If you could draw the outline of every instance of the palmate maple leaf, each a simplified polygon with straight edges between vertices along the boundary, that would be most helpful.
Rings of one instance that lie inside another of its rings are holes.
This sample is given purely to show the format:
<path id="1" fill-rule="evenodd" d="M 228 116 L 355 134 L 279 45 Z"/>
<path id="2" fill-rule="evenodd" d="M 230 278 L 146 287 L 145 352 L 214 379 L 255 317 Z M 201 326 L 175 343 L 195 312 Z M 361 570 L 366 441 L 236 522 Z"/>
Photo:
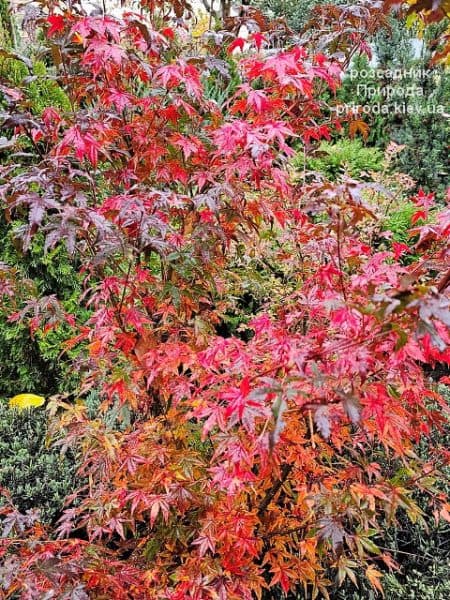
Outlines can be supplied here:
<path id="1" fill-rule="evenodd" d="M 128 106 L 132 105 L 134 99 L 132 95 L 127 91 L 112 87 L 111 89 L 107 90 L 104 97 L 107 104 L 113 104 L 118 111 L 122 111 Z"/>
<path id="2" fill-rule="evenodd" d="M 98 161 L 98 156 L 101 149 L 101 145 L 89 131 L 82 132 L 80 127 L 75 125 L 67 130 L 58 147 L 58 154 L 63 155 L 67 154 L 71 151 L 74 150 L 75 157 L 80 161 L 86 158 L 95 166 Z"/>
<path id="3" fill-rule="evenodd" d="M 245 429 L 250 432 L 254 431 L 256 418 L 261 417 L 270 417 L 270 411 L 268 407 L 264 405 L 259 395 L 250 394 L 251 388 L 249 378 L 245 377 L 241 382 L 239 387 L 233 387 L 219 393 L 219 398 L 226 401 L 225 415 L 230 427 L 240 421 L 241 421 Z"/>
<path id="4" fill-rule="evenodd" d="M 64 31 L 66 23 L 62 15 L 53 14 L 47 17 L 47 21 L 50 25 L 47 31 L 47 35 L 50 37 L 59 32 Z"/>
<path id="5" fill-rule="evenodd" d="M 109 37 L 117 44 L 120 40 L 120 33 L 123 26 L 119 20 L 110 15 L 92 16 L 85 16 L 79 15 L 77 18 L 70 31 L 71 35 L 78 34 L 84 39 L 92 36 L 97 37 L 100 39 L 106 39 Z"/>
<path id="6" fill-rule="evenodd" d="M 202 557 L 208 552 L 210 552 L 214 554 L 216 545 L 215 538 L 211 535 L 201 535 L 192 542 L 192 545 L 198 546 L 199 555 Z"/>
<path id="7" fill-rule="evenodd" d="M 17 207 L 21 205 L 27 205 L 29 209 L 28 217 L 30 225 L 41 225 L 44 218 L 51 209 L 60 209 L 61 205 L 56 198 L 48 195 L 42 196 L 36 192 L 29 192 L 22 195 L 11 204 L 12 207 Z"/>
<path id="8" fill-rule="evenodd" d="M 118 70 L 119 70 L 126 57 L 126 50 L 118 44 L 109 43 L 103 39 L 94 38 L 89 43 L 86 51 L 83 56 L 82 63 L 89 68 L 94 76 L 98 76 L 103 70 L 106 64 L 113 66 Z"/>

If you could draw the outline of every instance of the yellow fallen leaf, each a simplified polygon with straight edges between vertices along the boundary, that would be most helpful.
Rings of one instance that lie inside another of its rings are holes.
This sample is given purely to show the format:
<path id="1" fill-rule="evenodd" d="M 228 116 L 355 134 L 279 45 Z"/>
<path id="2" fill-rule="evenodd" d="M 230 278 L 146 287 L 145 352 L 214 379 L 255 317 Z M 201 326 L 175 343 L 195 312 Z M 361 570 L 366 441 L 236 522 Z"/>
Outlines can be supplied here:
<path id="1" fill-rule="evenodd" d="M 13 397 L 9 400 L 9 408 L 16 408 L 22 410 L 28 408 L 40 407 L 46 402 L 44 397 L 29 393 L 22 393 L 24 394 L 19 394 Z"/>

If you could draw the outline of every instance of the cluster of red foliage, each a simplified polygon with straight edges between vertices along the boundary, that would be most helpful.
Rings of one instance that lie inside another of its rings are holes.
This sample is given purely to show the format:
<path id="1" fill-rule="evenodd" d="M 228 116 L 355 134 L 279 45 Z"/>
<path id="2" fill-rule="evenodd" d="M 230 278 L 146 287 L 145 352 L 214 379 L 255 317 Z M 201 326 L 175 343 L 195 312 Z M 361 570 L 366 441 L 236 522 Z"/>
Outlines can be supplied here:
<path id="1" fill-rule="evenodd" d="M 42 527 L 34 514 L 21 515 L 10 506 L 3 507 L 2 574 L 3 595 L 22 598 L 249 599 L 277 585 L 285 592 L 300 586 L 327 597 L 329 569 L 336 569 L 340 582 L 361 565 L 375 588 L 380 589 L 378 562 L 392 568 L 395 561 L 372 540 L 384 518 L 393 520 L 399 508 L 417 520 L 422 514 L 409 493 L 416 488 L 428 491 L 437 516 L 448 517 L 446 499 L 434 493 L 433 482 L 450 457 L 440 447 L 425 465 L 414 452 L 414 444 L 444 424 L 448 407 L 423 374 L 423 363 L 450 362 L 448 279 L 441 277 L 449 262 L 450 211 L 433 209 L 431 196 L 418 195 L 416 220 L 432 209 L 431 225 L 415 226 L 415 246 L 397 245 L 381 251 L 367 243 L 367 222 L 374 218 L 358 182 L 293 184 L 288 167 L 292 141 L 326 138 L 338 124 L 328 117 L 319 95 L 325 84 L 332 93 L 340 83 L 340 62 L 295 46 L 275 53 L 261 51 L 265 41 L 257 35 L 238 64 L 242 82 L 224 109 L 206 96 L 202 79 L 228 65 L 217 50 L 191 57 L 180 52 L 180 33 L 157 15 L 159 3 L 141 2 L 143 12 L 124 13 L 123 17 L 87 16 L 73 3 L 51 1 L 46 34 L 73 108 L 67 115 L 48 107 L 39 119 L 23 110 L 16 91 L 6 126 L 29 139 L 35 153 L 31 163 L 2 167 L 2 193 L 9 214 L 28 214 L 28 225 L 19 232 L 25 248 L 38 229 L 45 234 L 47 249 L 62 243 L 82 264 L 86 289 L 83 301 L 92 310 L 89 321 L 81 324 L 45 297 L 30 301 L 19 316 L 32 315 L 33 327 L 51 327 L 64 318 L 75 331 L 66 348 L 80 347 L 77 367 L 83 381 L 75 402 L 55 397 L 51 404 L 62 447 L 73 446 L 81 457 L 80 478 L 85 484 L 72 498 L 55 532 Z M 274 238 L 274 257 L 292 271 L 296 285 L 259 312 L 250 323 L 250 340 L 215 333 L 226 304 L 226 279 L 234 276 L 233 261 L 243 245 L 253 252 L 268 230 Z M 94 389 L 102 401 L 97 418 L 91 418 L 82 399 Z M 113 408 L 120 419 L 131 418 L 131 426 L 111 427 L 103 416 Z M 418 258 L 409 266 L 403 255 L 413 252 Z"/>

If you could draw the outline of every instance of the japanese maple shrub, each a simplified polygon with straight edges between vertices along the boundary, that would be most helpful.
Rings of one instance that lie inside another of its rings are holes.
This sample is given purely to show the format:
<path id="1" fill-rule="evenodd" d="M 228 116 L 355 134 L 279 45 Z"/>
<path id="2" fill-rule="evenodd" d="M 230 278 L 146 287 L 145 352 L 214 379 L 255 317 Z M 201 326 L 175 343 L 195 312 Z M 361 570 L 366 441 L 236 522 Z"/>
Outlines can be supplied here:
<path id="1" fill-rule="evenodd" d="M 37 231 L 44 233 L 46 251 L 63 244 L 74 260 L 81 260 L 84 290 L 80 300 L 92 313 L 82 324 L 57 303 L 59 298 L 31 297 L 11 315 L 45 334 L 62 320 L 73 329 L 63 349 L 78 348 L 77 367 L 82 381 L 74 396 L 54 396 L 48 404 L 58 445 L 76 448 L 83 459 L 78 475 L 87 483 L 67 499 L 67 507 L 56 530 L 42 527 L 33 514 L 20 514 L 10 502 L 2 510 L 6 532 L 1 542 L 3 594 L 7 597 L 211 599 L 245 599 L 302 588 L 314 596 L 328 593 L 330 569 L 340 583 L 362 565 L 373 588 L 381 590 L 382 569 L 395 567 L 393 558 L 372 540 L 382 523 L 395 520 L 398 510 L 417 522 L 423 514 L 410 495 L 417 488 L 428 494 L 436 517 L 448 518 L 448 503 L 433 485 L 449 456 L 440 446 L 424 462 L 414 450 L 415 444 L 444 424 L 449 406 L 424 376 L 422 364 L 449 361 L 449 210 L 435 210 L 432 195 L 417 195 L 413 224 L 422 219 L 430 224 L 414 229 L 415 248 L 402 243 L 383 253 L 370 246 L 365 232 L 374 212 L 364 203 L 363 183 L 295 183 L 291 181 L 291 141 L 327 138 L 336 124 L 318 98 L 326 85 L 333 93 L 340 81 L 340 62 L 295 45 L 276 52 L 265 52 L 271 32 L 253 31 L 247 41 L 237 36 L 227 48 L 246 50 L 237 65 L 241 81 L 225 110 L 202 93 L 205 68 L 225 68 L 212 41 L 233 39 L 229 32 L 217 32 L 197 57 L 183 52 L 182 3 L 140 2 L 141 12 L 125 12 L 122 17 L 87 16 L 77 4 L 51 1 L 44 25 L 72 110 L 45 109 L 40 117 L 29 115 L 17 89 L 5 126 L 32 141 L 36 152 L 26 165 L 13 161 L 2 169 L 2 195 L 8 215 L 27 215 L 27 224 L 16 233 L 26 251 Z M 228 307 L 227 280 L 240 276 L 233 266 L 241 253 L 277 261 L 290 282 L 247 324 L 252 335 L 222 337 L 216 332 Z M 86 398 L 94 392 L 100 399 L 97 415 L 87 409 Z M 362 41 L 342 32 L 345 53 Z M 5 268 L 1 286 L 5 295 L 14 293 Z M 401 256 L 413 250 L 419 259 L 405 267 Z M 102 418 L 112 409 L 121 427 Z M 380 447 L 389 461 L 377 460 Z"/>

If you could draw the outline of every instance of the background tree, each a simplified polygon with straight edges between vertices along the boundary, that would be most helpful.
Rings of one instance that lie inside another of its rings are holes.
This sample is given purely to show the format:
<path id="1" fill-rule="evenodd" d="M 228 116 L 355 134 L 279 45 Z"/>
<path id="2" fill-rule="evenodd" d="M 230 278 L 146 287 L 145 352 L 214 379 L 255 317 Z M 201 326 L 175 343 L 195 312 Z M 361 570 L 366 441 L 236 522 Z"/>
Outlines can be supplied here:
<path id="1" fill-rule="evenodd" d="M 255 0 L 251 3 L 262 9 L 262 11 L 272 17 L 285 19 L 289 26 L 295 31 L 300 31 L 311 17 L 311 12 L 316 6 L 326 4 L 343 4 L 342 0 L 312 0 Z"/>
<path id="2" fill-rule="evenodd" d="M 404 21 L 392 19 L 387 29 L 382 29 L 373 39 L 373 50 L 376 64 L 371 66 L 366 57 L 360 57 L 353 62 L 350 73 L 345 79 L 341 95 L 344 102 L 369 107 L 370 114 L 365 117 L 370 126 L 369 142 L 380 148 L 385 148 L 390 141 L 405 145 L 405 150 L 398 157 L 398 169 L 414 178 L 418 187 L 436 191 L 442 198 L 445 193 L 448 181 L 448 141 L 450 133 L 450 124 L 445 112 L 450 99 L 450 73 L 441 65 L 431 63 L 431 50 L 442 26 L 438 25 L 427 30 L 420 41 L 414 29 L 408 28 Z M 385 73 L 382 78 L 377 75 L 378 70 Z"/>
<path id="3" fill-rule="evenodd" d="M 15 32 L 12 15 L 11 16 L 10 4 L 8 0 L 0 0 L 0 43 L 2 47 L 9 47 L 14 44 L 15 38 Z"/>
<path id="4" fill-rule="evenodd" d="M 414 195 L 409 244 L 379 244 L 384 222 L 378 219 L 381 187 L 348 180 L 294 179 L 291 167 L 294 140 L 309 150 L 312 140 L 328 139 L 341 125 L 326 99 L 333 97 L 346 65 L 382 17 L 375 4 L 349 9 L 346 20 L 334 20 L 335 11 L 320 13 L 335 33 L 331 44 L 316 30 L 307 48 L 290 41 L 278 51 L 270 29 L 254 30 L 246 40 L 233 34 L 242 23 L 242 16 L 205 36 L 205 44 L 196 55 L 185 40 L 184 4 L 141 1 L 142 13 L 87 16 L 80 5 L 45 1 L 51 12 L 42 20 L 57 78 L 69 98 L 70 108 L 52 107 L 33 115 L 24 92 L 13 83 L 5 88 L 4 131 L 28 149 L 1 166 L 1 197 L 8 225 L 25 254 L 42 235 L 44 252 L 60 251 L 83 278 L 77 304 L 89 312 L 88 319 L 68 307 L 64 300 L 26 283 L 15 265 L 1 265 L 2 300 L 9 320 L 29 325 L 33 335 L 45 337 L 62 327 L 70 329 L 60 351 L 71 353 L 79 381 L 70 394 L 58 393 L 48 400 L 51 436 L 64 452 L 72 448 L 79 459 L 80 488 L 69 496 L 57 528 L 41 524 L 34 513 L 20 513 L 7 493 L 1 511 L 1 583 L 5 597 L 47 596 L 77 598 L 240 600 L 298 592 L 327 596 L 332 574 L 340 585 L 362 568 L 373 590 L 381 590 L 382 571 L 394 567 L 392 554 L 377 544 L 377 535 L 400 515 L 416 523 L 425 518 L 414 494 L 423 494 L 436 518 L 449 519 L 449 504 L 438 484 L 450 457 L 439 444 L 426 459 L 417 453 L 418 443 L 446 427 L 448 403 L 422 367 L 450 361 L 448 210 L 435 205 L 432 193 Z M 230 290 L 244 298 L 249 286 L 246 265 L 272 272 L 270 295 L 254 306 L 245 328 L 220 334 L 225 315 L 238 305 Z M 227 72 L 224 48 L 239 75 L 231 95 L 220 103 L 205 92 L 207 78 Z"/>

